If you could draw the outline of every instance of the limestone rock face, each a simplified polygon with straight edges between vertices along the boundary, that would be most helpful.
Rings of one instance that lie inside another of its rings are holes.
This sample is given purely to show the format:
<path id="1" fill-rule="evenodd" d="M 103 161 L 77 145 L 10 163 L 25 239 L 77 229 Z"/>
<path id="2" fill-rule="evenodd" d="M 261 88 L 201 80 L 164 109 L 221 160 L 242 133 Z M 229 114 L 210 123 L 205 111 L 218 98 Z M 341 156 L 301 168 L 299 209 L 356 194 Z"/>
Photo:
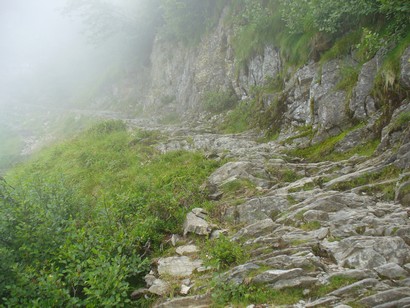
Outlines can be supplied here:
<path id="1" fill-rule="evenodd" d="M 410 47 L 408 47 L 403 54 L 401 59 L 401 63 L 400 80 L 401 84 L 407 88 L 410 89 Z"/>
<path id="2" fill-rule="evenodd" d="M 377 72 L 380 65 L 378 57 L 375 57 L 363 65 L 360 73 L 358 79 L 358 81 L 353 91 L 352 99 L 350 100 L 349 107 L 352 113 L 354 118 L 358 120 L 366 120 L 370 116 L 376 111 L 375 107 L 375 103 L 374 99 L 370 95 Z"/>
<path id="3" fill-rule="evenodd" d="M 323 65 L 321 74 L 315 78 L 316 82 L 311 86 L 311 101 L 313 99 L 315 119 L 314 124 L 319 129 L 319 134 L 324 134 L 327 136 L 332 136 L 341 132 L 343 127 L 345 127 L 349 122 L 346 112 L 345 101 L 346 95 L 344 91 L 335 89 L 337 84 L 340 80 L 340 72 L 341 68 L 338 60 L 333 60 Z"/>

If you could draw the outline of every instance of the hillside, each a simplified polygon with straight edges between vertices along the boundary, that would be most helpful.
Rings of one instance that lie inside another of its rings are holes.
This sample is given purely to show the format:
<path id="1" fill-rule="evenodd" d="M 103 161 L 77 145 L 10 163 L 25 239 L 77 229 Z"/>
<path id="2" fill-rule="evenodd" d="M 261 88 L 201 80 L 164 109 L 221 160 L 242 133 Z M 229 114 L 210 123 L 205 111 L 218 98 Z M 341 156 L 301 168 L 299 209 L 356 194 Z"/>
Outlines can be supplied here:
<path id="1" fill-rule="evenodd" d="M 144 65 L 138 64 L 95 95 L 92 102 L 102 102 L 98 107 L 117 111 L 89 111 L 83 106 L 64 110 L 65 117 L 54 117 L 46 132 L 53 135 L 53 144 L 33 154 L 29 160 L 10 169 L 0 180 L 0 306 L 9 307 L 396 307 L 410 306 L 410 6 L 405 1 L 245 1 L 152 1 L 161 4 L 161 25 L 153 31 Z"/>

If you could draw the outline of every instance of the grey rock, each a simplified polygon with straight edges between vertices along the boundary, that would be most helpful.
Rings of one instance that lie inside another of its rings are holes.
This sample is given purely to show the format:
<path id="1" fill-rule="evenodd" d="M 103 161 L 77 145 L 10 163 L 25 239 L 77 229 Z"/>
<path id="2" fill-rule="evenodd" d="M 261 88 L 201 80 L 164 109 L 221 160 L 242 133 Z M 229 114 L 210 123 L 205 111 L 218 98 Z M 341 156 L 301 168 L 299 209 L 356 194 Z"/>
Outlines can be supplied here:
<path id="1" fill-rule="evenodd" d="M 185 237 L 188 233 L 192 233 L 200 235 L 209 235 L 212 231 L 211 227 L 208 223 L 203 217 L 207 217 L 203 209 L 193 209 L 192 211 L 187 214 L 186 219 L 184 223 L 184 235 Z"/>
<path id="2" fill-rule="evenodd" d="M 272 284 L 267 285 L 273 289 L 282 290 L 280 289 L 291 288 L 305 288 L 310 287 L 318 283 L 318 279 L 313 277 L 305 276 L 301 276 L 299 277 L 282 280 L 280 280 Z"/>
<path id="3" fill-rule="evenodd" d="M 371 288 L 377 285 L 378 284 L 378 280 L 373 278 L 369 278 L 354 283 L 344 287 L 338 289 L 330 293 L 329 295 L 337 296 L 339 297 L 348 295 L 349 296 L 354 296 L 356 297 L 364 292 L 363 289 L 366 289 Z"/>
<path id="4" fill-rule="evenodd" d="M 324 211 L 316 210 L 307 210 L 303 215 L 303 219 L 309 222 L 316 221 L 328 221 L 329 217 L 328 213 Z"/>
<path id="5" fill-rule="evenodd" d="M 258 221 L 270 218 L 287 209 L 288 205 L 288 201 L 286 197 L 282 196 L 270 196 L 266 197 L 255 198 L 248 201 L 243 204 L 233 207 L 228 208 L 226 212 L 225 218 L 234 222 L 239 223 L 245 223 L 250 224 L 257 223 Z"/>
<path id="6" fill-rule="evenodd" d="M 269 270 L 257 275 L 257 276 L 253 278 L 252 282 L 255 283 L 273 283 L 280 280 L 285 280 L 298 277 L 299 276 L 304 272 L 301 268 L 293 268 L 295 269 L 283 270 Z"/>
<path id="7" fill-rule="evenodd" d="M 361 270 L 356 269 L 352 269 L 350 270 L 338 271 L 329 275 L 329 280 L 333 277 L 337 277 L 350 278 L 361 280 L 368 278 L 377 278 L 377 275 L 372 271 L 367 269 Z"/>
<path id="8" fill-rule="evenodd" d="M 148 290 L 150 293 L 155 294 L 161 296 L 167 295 L 170 290 L 170 287 L 168 283 L 163 280 L 159 279 L 156 279 Z"/>
<path id="9" fill-rule="evenodd" d="M 367 307 L 372 307 L 397 301 L 404 298 L 410 297 L 410 288 L 402 287 L 404 288 L 397 288 L 377 293 L 377 294 L 370 296 L 364 298 L 359 301 L 359 303 L 366 306 Z"/>
<path id="10" fill-rule="evenodd" d="M 410 89 L 410 47 L 408 47 L 404 52 L 401 58 L 401 64 L 400 79 L 400 83 L 407 88 Z"/>
<path id="11" fill-rule="evenodd" d="M 340 79 L 340 66 L 338 60 L 332 60 L 323 65 L 321 75 L 317 79 L 321 81 L 312 85 L 310 95 L 314 105 L 315 119 L 315 125 L 318 129 L 320 135 L 332 136 L 341 132 L 341 128 L 347 125 L 349 121 L 345 108 L 345 91 L 335 90 L 335 88 Z"/>
<path id="12" fill-rule="evenodd" d="M 222 229 L 224 230 L 213 230 L 210 236 L 210 239 L 217 239 L 221 237 L 223 235 L 227 236 L 226 235 L 228 234 L 228 230 L 226 229 Z"/>
<path id="13" fill-rule="evenodd" d="M 410 306 L 410 297 L 408 297 L 395 301 L 393 301 L 388 303 L 375 306 L 374 308 L 409 308 Z"/>
<path id="14" fill-rule="evenodd" d="M 164 302 L 154 306 L 156 308 L 208 308 L 213 303 L 209 294 L 204 294 L 206 295 L 193 296 L 183 297 L 170 299 Z"/>
<path id="15" fill-rule="evenodd" d="M 396 189 L 395 198 L 396 202 L 400 202 L 402 205 L 406 206 L 410 206 L 410 181 L 407 181 L 403 183 Z"/>
<path id="16" fill-rule="evenodd" d="M 309 303 L 306 303 L 305 307 L 307 308 L 322 307 L 326 307 L 334 304 L 338 302 L 339 300 L 339 298 L 335 296 L 327 296 L 322 298 L 321 298 Z"/>
<path id="17" fill-rule="evenodd" d="M 237 240 L 247 238 L 253 238 L 273 232 L 273 230 L 279 226 L 272 221 L 272 219 L 268 218 L 255 223 L 247 226 L 248 227 L 243 228 L 235 234 L 232 238 L 232 240 Z"/>
<path id="18" fill-rule="evenodd" d="M 235 267 L 224 274 L 224 276 L 226 281 L 238 284 L 242 284 L 244 280 L 248 275 L 250 272 L 259 269 L 260 267 L 259 265 L 252 263 L 247 263 Z"/>
<path id="19" fill-rule="evenodd" d="M 192 245 L 189 245 L 181 246 L 176 249 L 176 253 L 179 255 L 188 255 L 196 253 L 199 251 L 197 246 L 190 244 Z"/>
<path id="20" fill-rule="evenodd" d="M 191 288 L 192 287 L 183 284 L 182 286 L 181 284 L 180 293 L 182 295 L 187 295 L 189 292 Z"/>
<path id="21" fill-rule="evenodd" d="M 193 260 L 188 257 L 184 256 L 179 257 L 174 257 L 162 258 L 158 260 L 158 272 L 160 276 L 167 275 L 178 277 L 183 277 L 191 275 L 193 271 L 202 266 L 202 260 Z"/>
<path id="22" fill-rule="evenodd" d="M 398 265 L 394 263 L 389 263 L 375 268 L 374 270 L 378 273 L 381 278 L 396 279 L 398 279 L 406 277 L 409 275 L 408 272 Z"/>
<path id="23" fill-rule="evenodd" d="M 338 242 L 322 242 L 323 246 L 331 251 L 332 255 L 339 264 L 346 267 L 362 269 L 369 268 L 374 268 L 385 264 L 389 262 L 400 264 L 405 264 L 409 258 L 410 254 L 410 247 L 399 237 L 383 237 L 377 238 L 365 236 L 354 236 Z"/>
<path id="24" fill-rule="evenodd" d="M 147 274 L 144 278 L 145 281 L 147 286 L 149 287 L 153 285 L 154 281 L 158 278 L 152 273 L 148 273 L 150 274 Z"/>
<path id="25" fill-rule="evenodd" d="M 230 182 L 237 180 L 248 180 L 257 186 L 268 188 L 270 185 L 269 175 L 266 171 L 263 166 L 251 162 L 245 161 L 239 161 L 237 162 L 230 162 L 224 165 L 218 169 L 208 178 L 208 182 L 212 185 L 221 186 Z"/>
<path id="26" fill-rule="evenodd" d="M 359 73 L 358 81 L 353 91 L 352 95 L 352 99 L 350 100 L 349 107 L 352 113 L 354 119 L 363 121 L 367 119 L 371 114 L 375 112 L 375 104 L 374 100 L 371 96 L 371 92 L 373 87 L 374 80 L 376 76 L 378 69 L 380 66 L 380 61 L 378 57 L 375 57 L 363 65 L 360 74 Z"/>

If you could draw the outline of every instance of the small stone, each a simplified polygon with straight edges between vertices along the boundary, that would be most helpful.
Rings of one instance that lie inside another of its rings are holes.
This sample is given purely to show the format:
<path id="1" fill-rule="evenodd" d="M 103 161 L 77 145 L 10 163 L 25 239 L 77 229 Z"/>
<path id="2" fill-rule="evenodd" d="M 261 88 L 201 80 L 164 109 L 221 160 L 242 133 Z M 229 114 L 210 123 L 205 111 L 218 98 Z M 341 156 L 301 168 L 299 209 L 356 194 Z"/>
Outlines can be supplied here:
<path id="1" fill-rule="evenodd" d="M 187 295 L 189 292 L 191 288 L 191 287 L 184 284 L 182 285 L 181 286 L 180 294 L 183 295 Z"/>
<path id="2" fill-rule="evenodd" d="M 170 241 L 171 240 L 172 247 L 173 245 L 174 247 L 178 244 L 177 243 L 181 242 L 181 237 L 179 235 L 175 234 L 174 233 L 171 237 Z"/>
<path id="3" fill-rule="evenodd" d="M 187 214 L 186 219 L 184 225 L 184 236 L 185 236 L 189 233 L 193 233 L 199 235 L 208 235 L 212 232 L 211 227 L 208 223 L 204 218 L 205 216 L 206 218 L 206 213 L 203 209 L 197 208 L 196 208 Z"/>
<path id="4" fill-rule="evenodd" d="M 205 267 L 206 266 L 200 266 L 202 267 L 198 267 L 197 270 L 198 273 L 201 273 L 212 270 L 213 268 L 209 266 Z"/>

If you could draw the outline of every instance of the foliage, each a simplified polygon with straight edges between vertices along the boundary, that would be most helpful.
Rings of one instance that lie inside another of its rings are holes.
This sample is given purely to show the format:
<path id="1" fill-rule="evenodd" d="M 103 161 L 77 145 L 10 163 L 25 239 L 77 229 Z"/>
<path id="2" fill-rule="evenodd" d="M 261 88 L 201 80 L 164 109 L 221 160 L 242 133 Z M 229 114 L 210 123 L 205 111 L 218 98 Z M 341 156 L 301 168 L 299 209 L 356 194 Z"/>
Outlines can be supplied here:
<path id="1" fill-rule="evenodd" d="M 241 264 L 243 262 L 248 258 L 247 254 L 240 244 L 236 242 L 230 240 L 222 234 L 218 239 L 210 240 L 206 245 L 205 249 L 205 253 L 211 265 L 216 267 L 218 270 L 227 268 L 233 265 Z"/>
<path id="2" fill-rule="evenodd" d="M 233 91 L 210 91 L 203 94 L 202 99 L 202 104 L 205 110 L 215 113 L 217 113 L 231 109 L 237 101 L 237 97 Z"/>
<path id="3" fill-rule="evenodd" d="M 122 121 L 107 121 L 94 126 L 84 133 L 71 140 L 41 152 L 36 159 L 13 170 L 7 175 L 7 182 L 0 181 L 0 251 L 2 276 L 0 280 L 0 304 L 7 306 L 125 306 L 130 304 L 130 292 L 142 283 L 142 274 L 147 270 L 151 253 L 157 250 L 166 234 L 179 232 L 185 215 L 189 208 L 200 206 L 207 201 L 198 188 L 208 175 L 218 166 L 217 162 L 206 160 L 202 155 L 178 151 L 160 155 L 153 147 L 163 137 L 156 132 L 135 131 L 130 133 Z"/>
<path id="4" fill-rule="evenodd" d="M 361 42 L 357 45 L 359 57 L 364 61 L 366 61 L 370 60 L 383 45 L 383 43 L 381 39 L 380 34 L 374 31 L 372 31 L 367 28 L 363 28 Z"/>
<path id="5" fill-rule="evenodd" d="M 252 101 L 246 100 L 242 100 L 237 104 L 233 110 L 228 113 L 223 122 L 220 126 L 219 129 L 225 133 L 239 133 L 243 132 L 252 128 L 251 119 L 254 114 L 254 105 Z"/>
<path id="6" fill-rule="evenodd" d="M 161 31 L 162 35 L 170 39 L 175 39 L 186 44 L 193 44 L 198 42 L 207 29 L 215 24 L 218 20 L 224 4 L 225 0 L 211 0 L 207 1 L 197 0 L 160 0 L 161 4 L 162 17 L 164 21 L 164 25 Z"/>

